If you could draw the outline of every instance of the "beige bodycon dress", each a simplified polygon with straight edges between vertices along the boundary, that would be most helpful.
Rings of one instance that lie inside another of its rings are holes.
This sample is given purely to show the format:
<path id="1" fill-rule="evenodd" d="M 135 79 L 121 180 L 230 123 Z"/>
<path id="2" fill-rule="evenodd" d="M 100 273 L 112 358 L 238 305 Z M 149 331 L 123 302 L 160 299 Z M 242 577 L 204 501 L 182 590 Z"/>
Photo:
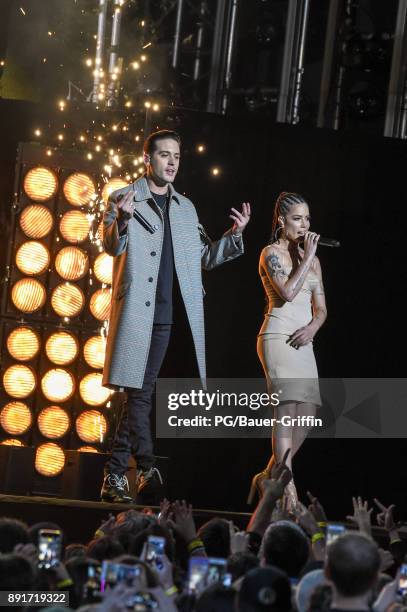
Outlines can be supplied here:
<path id="1" fill-rule="evenodd" d="M 269 392 L 282 391 L 280 397 L 281 401 L 310 403 L 316 405 L 321 405 L 317 369 L 312 342 L 297 349 L 286 342 L 292 334 L 301 327 L 307 325 L 312 320 L 312 284 L 320 282 L 315 274 L 310 270 L 302 287 L 294 299 L 290 302 L 283 300 L 273 287 L 268 271 L 260 258 L 259 271 L 268 301 L 268 309 L 258 336 L 257 348 L 259 357 L 265 373 Z"/>

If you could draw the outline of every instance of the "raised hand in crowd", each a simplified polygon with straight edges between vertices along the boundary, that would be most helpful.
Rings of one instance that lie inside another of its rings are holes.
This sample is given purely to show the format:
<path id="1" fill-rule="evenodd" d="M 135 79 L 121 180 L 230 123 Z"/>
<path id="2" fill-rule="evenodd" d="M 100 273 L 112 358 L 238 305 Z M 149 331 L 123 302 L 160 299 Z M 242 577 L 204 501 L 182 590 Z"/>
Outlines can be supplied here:
<path id="1" fill-rule="evenodd" d="M 169 500 L 165 498 L 160 502 L 160 511 L 158 515 L 157 520 L 158 524 L 163 527 L 168 527 L 168 521 L 171 517 L 171 504 Z"/>
<path id="2" fill-rule="evenodd" d="M 112 531 L 116 525 L 116 517 L 112 514 L 110 513 L 108 519 L 102 523 L 98 529 L 96 530 L 95 535 L 101 537 L 105 535 L 110 535 Z"/>
<path id="3" fill-rule="evenodd" d="M 239 531 L 234 525 L 233 521 L 229 521 L 230 545 L 230 554 L 240 553 L 247 552 L 249 548 L 250 538 L 249 534 L 244 531 Z"/>
<path id="4" fill-rule="evenodd" d="M 324 509 L 317 497 L 316 497 L 309 491 L 307 491 L 307 496 L 310 502 L 308 509 L 312 514 L 320 527 L 326 525 L 327 521 L 327 517 Z"/>
<path id="5" fill-rule="evenodd" d="M 247 531 L 256 533 L 262 537 L 270 522 L 271 516 L 278 500 L 283 496 L 285 488 L 292 478 L 292 474 L 286 463 L 288 455 L 291 449 L 287 449 L 281 462 L 274 464 L 270 474 L 270 478 L 264 478 L 260 484 L 263 494 L 250 520 Z"/>
<path id="6" fill-rule="evenodd" d="M 391 608 L 392 605 L 396 603 L 398 583 L 399 582 L 400 572 L 397 572 L 395 579 L 384 586 L 372 607 L 372 612 L 388 612 Z"/>
<path id="7" fill-rule="evenodd" d="M 313 553 L 315 560 L 320 561 L 324 560 L 325 556 L 325 533 L 317 521 L 313 513 L 305 505 L 298 501 L 296 516 L 297 522 L 311 539 Z"/>
<path id="8" fill-rule="evenodd" d="M 172 518 L 167 521 L 168 526 L 174 529 L 179 536 L 183 538 L 186 543 L 188 543 L 197 538 L 197 533 L 192 511 L 192 505 L 188 505 L 185 500 L 181 501 L 177 500 L 171 504 Z"/>
<path id="9" fill-rule="evenodd" d="M 396 524 L 394 520 L 393 512 L 395 507 L 394 503 L 387 507 L 382 504 L 377 498 L 374 498 L 374 501 L 380 511 L 376 517 L 377 522 L 379 526 L 385 528 L 389 532 L 396 532 L 397 530 Z"/>
<path id="10" fill-rule="evenodd" d="M 370 537 L 371 537 L 371 515 L 374 508 L 368 508 L 368 501 L 363 501 L 360 496 L 356 498 L 354 497 L 352 498 L 354 514 L 352 515 L 348 515 L 346 518 L 356 524 L 360 532 L 361 532 Z"/>

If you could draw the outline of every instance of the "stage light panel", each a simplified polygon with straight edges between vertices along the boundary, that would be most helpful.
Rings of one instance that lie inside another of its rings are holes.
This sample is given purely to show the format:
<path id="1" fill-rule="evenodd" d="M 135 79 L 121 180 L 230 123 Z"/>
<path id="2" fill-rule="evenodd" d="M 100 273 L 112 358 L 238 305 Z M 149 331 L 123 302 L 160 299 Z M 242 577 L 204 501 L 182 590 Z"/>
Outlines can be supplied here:
<path id="1" fill-rule="evenodd" d="M 16 255 L 16 265 L 20 271 L 29 276 L 41 274 L 48 268 L 50 261 L 50 254 L 48 249 L 41 243 L 37 241 L 27 241 L 18 248 Z"/>
<path id="2" fill-rule="evenodd" d="M 52 333 L 47 340 L 45 347 L 46 355 L 51 362 L 57 365 L 67 365 L 73 362 L 77 357 L 79 349 L 79 344 L 75 336 L 68 332 L 64 331 L 57 331 L 59 332 Z"/>
<path id="3" fill-rule="evenodd" d="M 69 203 L 74 206 L 85 206 L 90 202 L 96 191 L 95 183 L 89 175 L 77 172 L 72 174 L 65 180 L 63 188 L 64 196 Z"/>
<path id="4" fill-rule="evenodd" d="M 96 319 L 103 321 L 109 318 L 111 299 L 111 294 L 110 289 L 105 288 L 95 291 L 91 297 L 89 307 L 92 314 Z"/>
<path id="5" fill-rule="evenodd" d="M 107 428 L 107 423 L 103 414 L 97 410 L 86 410 L 77 417 L 75 425 L 79 438 L 84 442 L 91 443 L 102 443 L 106 434 Z"/>
<path id="6" fill-rule="evenodd" d="M 62 408 L 58 406 L 53 405 L 45 408 L 39 413 L 37 421 L 38 427 L 42 435 L 47 438 L 54 439 L 58 439 L 64 436 L 68 432 L 70 425 L 70 419 L 66 411 Z"/>
<path id="7" fill-rule="evenodd" d="M 21 364 L 13 364 L 6 369 L 3 375 L 3 385 L 5 390 L 8 395 L 14 398 L 21 399 L 27 398 L 36 388 L 36 377 L 34 371 L 28 366 Z"/>
<path id="8" fill-rule="evenodd" d="M 27 313 L 32 313 L 40 309 L 44 305 L 46 298 L 46 291 L 42 283 L 36 279 L 30 278 L 22 278 L 13 285 L 11 293 L 11 298 L 15 307 L 22 312 Z"/>
<path id="9" fill-rule="evenodd" d="M 36 356 L 40 348 L 40 339 L 38 333 L 29 327 L 21 326 L 22 327 L 17 327 L 10 332 L 7 338 L 7 348 L 10 355 L 15 359 L 19 361 L 29 361 Z"/>
<path id="10" fill-rule="evenodd" d="M 105 284 L 111 285 L 112 281 L 113 265 L 113 257 L 105 253 L 100 253 L 96 259 L 93 266 L 94 273 L 98 281 Z"/>
<path id="11" fill-rule="evenodd" d="M 24 178 L 23 186 L 26 194 L 30 199 L 36 202 L 43 202 L 49 200 L 56 194 L 58 187 L 58 180 L 56 174 L 49 168 L 41 166 L 37 166 L 28 171 Z"/>
<path id="12" fill-rule="evenodd" d="M 89 338 L 85 343 L 83 350 L 85 360 L 89 366 L 95 369 L 101 369 L 104 364 L 106 348 L 106 338 L 100 335 L 96 335 Z"/>
<path id="13" fill-rule="evenodd" d="M 79 389 L 81 397 L 86 404 L 93 406 L 99 406 L 105 403 L 109 398 L 113 391 L 102 386 L 102 373 L 93 372 L 84 376 L 80 382 Z"/>
<path id="14" fill-rule="evenodd" d="M 6 404 L 1 411 L 0 416 L 0 423 L 3 429 L 10 435 L 22 435 L 31 427 L 32 421 L 32 415 L 29 407 L 23 402 L 17 401 L 13 401 Z"/>
<path id="15" fill-rule="evenodd" d="M 106 204 L 111 193 L 128 185 L 127 181 L 121 178 L 117 177 L 110 180 L 105 184 L 102 190 L 102 198 L 105 204 Z"/>
<path id="16" fill-rule="evenodd" d="M 73 317 L 78 315 L 83 309 L 85 302 L 85 298 L 81 289 L 77 286 L 67 282 L 59 285 L 52 290 L 51 301 L 52 307 L 57 314 L 62 317 Z"/>
<path id="17" fill-rule="evenodd" d="M 97 453 L 99 452 L 97 449 L 91 446 L 83 446 L 79 448 L 78 447 L 77 451 L 80 452 Z"/>
<path id="18" fill-rule="evenodd" d="M 87 253 L 78 247 L 70 246 L 61 249 L 58 253 L 55 260 L 55 268 L 58 274 L 65 280 L 73 280 L 75 281 L 81 279 L 87 273 L 89 266 L 89 259 Z"/>
<path id="19" fill-rule="evenodd" d="M 35 462 L 35 467 L 38 473 L 42 475 L 51 477 L 59 474 L 62 472 L 65 462 L 65 457 L 63 449 L 57 444 L 52 442 L 48 442 L 39 446 L 36 451 Z"/>
<path id="20" fill-rule="evenodd" d="M 41 387 L 43 395 L 51 402 L 63 402 L 68 400 L 73 394 L 75 390 L 75 383 L 73 375 L 68 371 L 61 368 L 53 368 L 46 372 L 41 381 Z"/>
<path id="21" fill-rule="evenodd" d="M 52 229 L 54 222 L 53 216 L 50 210 L 45 205 L 33 204 L 24 208 L 20 215 L 19 221 L 21 229 L 27 237 L 36 239 L 43 238 L 49 234 Z"/>
<path id="22" fill-rule="evenodd" d="M 61 234 L 66 241 L 73 244 L 81 243 L 88 238 L 90 229 L 90 222 L 85 213 L 78 210 L 70 210 L 64 214 L 60 222 L 60 230 Z"/>

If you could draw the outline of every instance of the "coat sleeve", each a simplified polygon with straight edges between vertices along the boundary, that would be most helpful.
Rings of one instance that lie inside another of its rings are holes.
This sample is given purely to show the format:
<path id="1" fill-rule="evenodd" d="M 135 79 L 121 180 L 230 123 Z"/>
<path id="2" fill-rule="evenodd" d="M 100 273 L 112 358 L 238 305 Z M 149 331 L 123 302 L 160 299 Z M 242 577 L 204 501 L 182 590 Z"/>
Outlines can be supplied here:
<path id="1" fill-rule="evenodd" d="M 126 250 L 128 238 L 127 233 L 127 229 L 123 232 L 119 234 L 118 221 L 117 223 L 118 211 L 117 206 L 114 198 L 109 197 L 108 202 L 103 217 L 103 246 L 106 253 L 112 256 L 117 256 L 122 254 Z"/>
<path id="2" fill-rule="evenodd" d="M 202 225 L 198 223 L 198 229 L 200 234 L 201 244 L 201 260 L 202 268 L 206 270 L 210 270 L 228 261 L 230 261 L 238 257 L 244 253 L 243 237 L 241 236 L 237 237 L 232 235 L 232 229 L 228 230 L 219 240 L 213 241 L 210 239 Z"/>

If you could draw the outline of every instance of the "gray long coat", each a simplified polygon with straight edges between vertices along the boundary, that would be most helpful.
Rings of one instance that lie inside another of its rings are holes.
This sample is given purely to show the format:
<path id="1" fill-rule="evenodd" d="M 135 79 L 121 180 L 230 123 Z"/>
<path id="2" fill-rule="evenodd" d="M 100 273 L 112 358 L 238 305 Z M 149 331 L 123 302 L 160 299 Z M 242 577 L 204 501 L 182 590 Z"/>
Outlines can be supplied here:
<path id="1" fill-rule="evenodd" d="M 127 387 L 142 388 L 152 334 L 156 289 L 163 239 L 163 214 L 153 199 L 146 179 L 142 177 L 132 184 L 114 192 L 109 199 L 103 220 L 103 243 L 106 252 L 114 257 L 112 291 L 112 300 L 103 377 L 103 384 L 109 388 Z M 219 241 L 211 242 L 199 222 L 195 208 L 190 200 L 177 192 L 170 186 L 169 214 L 171 229 L 175 268 L 192 333 L 201 381 L 204 386 L 206 378 L 203 294 L 201 268 L 209 270 L 244 253 L 242 238 L 233 238 L 229 229 Z M 129 220 L 127 231 L 123 236 L 119 236 L 116 219 L 118 214 L 116 202 L 118 195 L 124 194 L 133 189 L 136 209 L 150 225 L 150 231 L 141 223 L 133 217 Z"/>

